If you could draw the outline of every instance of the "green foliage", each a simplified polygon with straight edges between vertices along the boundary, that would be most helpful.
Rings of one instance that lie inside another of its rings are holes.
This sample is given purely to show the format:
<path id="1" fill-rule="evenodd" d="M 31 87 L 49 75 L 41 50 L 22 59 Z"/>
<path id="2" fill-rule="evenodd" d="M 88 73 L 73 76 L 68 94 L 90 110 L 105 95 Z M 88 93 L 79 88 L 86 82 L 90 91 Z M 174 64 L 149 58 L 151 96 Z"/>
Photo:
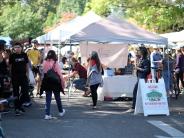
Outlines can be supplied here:
<path id="1" fill-rule="evenodd" d="M 36 37 L 42 34 L 44 27 L 52 26 L 58 22 L 62 16 L 66 13 L 75 13 L 76 15 L 80 15 L 90 10 L 94 11 L 98 14 L 103 16 L 107 16 L 113 12 L 118 12 L 127 18 L 131 18 L 135 19 L 137 23 L 149 29 L 160 33 L 174 31 L 178 31 L 184 29 L 184 0 L 177 0 L 173 1 L 169 0 L 0 0 L 0 35 L 8 35 L 16 39 L 21 39 L 29 37 Z"/>
<path id="2" fill-rule="evenodd" d="M 108 16 L 115 7 L 117 7 L 121 0 L 91 0 L 89 3 L 88 1 L 85 11 L 86 12 L 90 10 L 92 10 L 99 15 L 106 16 Z"/>
<path id="3" fill-rule="evenodd" d="M 54 17 L 56 13 L 56 8 L 60 1 L 61 0 L 0 0 L 1 7 L 0 8 L 0 34 L 10 36 L 15 39 L 23 39 L 28 37 L 32 37 L 34 38 L 42 34 L 43 34 L 43 29 L 44 25 L 48 24 L 49 25 L 53 24 L 55 17 Z"/>
<path id="4" fill-rule="evenodd" d="M 161 0 L 163 1 L 153 0 L 143 0 L 139 1 L 139 3 L 135 0 L 136 1 L 132 1 L 131 5 L 127 5 L 131 8 L 127 8 L 126 12 L 128 17 L 132 17 L 133 18 L 140 24 L 145 26 L 149 29 L 153 30 L 160 33 L 174 31 L 178 31 L 184 29 L 184 8 L 179 6 L 182 3 L 178 3 L 179 1 L 176 3 L 171 3 Z M 129 0 L 127 0 L 128 3 Z"/>
<path id="5" fill-rule="evenodd" d="M 78 15 L 81 15 L 83 13 L 86 3 L 87 0 L 61 0 L 59 6 L 58 5 L 58 9 L 57 11 L 60 16 L 63 12 L 64 13 L 68 12 L 75 13 Z"/>
<path id="6" fill-rule="evenodd" d="M 25 0 L 27 5 L 28 5 L 32 8 L 30 9 L 39 16 L 40 16 L 41 19 L 46 19 L 48 15 L 49 11 L 50 12 L 56 13 L 56 8 L 59 3 L 60 0 Z"/>
<path id="7" fill-rule="evenodd" d="M 53 11 L 49 12 L 48 16 L 47 17 L 46 22 L 44 24 L 45 27 L 51 26 L 50 27 L 58 22 L 59 22 L 59 21 L 65 13 L 75 13 L 77 15 L 81 15 L 83 12 L 86 4 L 86 0 L 61 0 L 56 8 L 56 11 Z"/>
<path id="8" fill-rule="evenodd" d="M 55 13 L 51 12 L 49 12 L 49 13 L 46 20 L 44 24 L 44 26 L 51 26 L 56 23 L 58 19 Z"/>
<path id="9" fill-rule="evenodd" d="M 184 6 L 184 0 L 176 0 L 175 2 L 168 0 L 91 0 L 91 1 L 87 3 L 86 7 L 85 12 L 91 10 L 95 11 L 98 14 L 103 16 L 107 16 L 112 13 L 110 12 L 116 11 L 113 9 L 117 9 L 117 11 L 122 11 L 121 14 L 126 17 L 128 18 L 132 18 L 136 20 L 138 24 L 142 25 L 147 28 L 149 29 L 160 33 L 174 31 L 178 31 L 184 29 L 184 9 L 183 4 Z"/>
<path id="10" fill-rule="evenodd" d="M 20 5 L 22 4 L 18 2 L 13 6 L 8 5 L 3 8 L 3 13 L 0 17 L 0 23 L 3 28 L 2 32 L 1 33 L 2 35 L 9 36 L 14 39 L 22 39 L 30 37 L 34 37 L 33 38 L 41 34 L 42 32 L 42 23 L 38 16 L 32 12 L 30 7 L 26 5 Z"/>

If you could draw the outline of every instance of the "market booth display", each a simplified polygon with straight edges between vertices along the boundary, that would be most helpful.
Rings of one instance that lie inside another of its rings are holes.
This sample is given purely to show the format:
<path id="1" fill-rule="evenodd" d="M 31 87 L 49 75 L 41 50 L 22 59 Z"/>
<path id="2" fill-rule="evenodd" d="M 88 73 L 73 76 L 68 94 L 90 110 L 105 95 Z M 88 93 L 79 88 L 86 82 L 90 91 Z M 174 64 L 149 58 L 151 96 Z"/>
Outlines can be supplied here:
<path id="1" fill-rule="evenodd" d="M 137 80 L 136 76 L 132 75 L 119 75 L 115 76 L 103 76 L 103 83 L 104 83 L 103 87 L 99 87 L 97 93 L 98 91 L 98 99 L 102 101 L 104 100 L 104 97 L 113 97 L 111 98 L 116 97 L 131 97 L 133 96 L 132 92 L 133 94 L 133 89 L 135 84 Z"/>
<path id="2" fill-rule="evenodd" d="M 102 19 L 96 22 L 91 24 L 78 33 L 74 35 L 70 38 L 72 42 L 78 41 L 76 42 L 81 42 L 81 54 L 82 58 L 86 59 L 91 51 L 93 50 L 97 51 L 99 56 L 102 63 L 111 68 L 123 68 L 127 65 L 128 51 L 128 44 L 150 44 L 163 45 L 167 45 L 168 43 L 167 39 L 156 34 L 149 32 L 130 23 L 126 21 L 113 16 L 111 16 L 106 19 Z M 130 75 L 122 75 L 118 76 L 103 76 L 104 83 L 104 87 L 98 89 L 99 100 L 103 100 L 104 96 L 118 97 L 122 96 L 133 97 L 133 88 L 137 80 L 136 76 Z M 116 49 L 117 51 L 113 53 Z"/>

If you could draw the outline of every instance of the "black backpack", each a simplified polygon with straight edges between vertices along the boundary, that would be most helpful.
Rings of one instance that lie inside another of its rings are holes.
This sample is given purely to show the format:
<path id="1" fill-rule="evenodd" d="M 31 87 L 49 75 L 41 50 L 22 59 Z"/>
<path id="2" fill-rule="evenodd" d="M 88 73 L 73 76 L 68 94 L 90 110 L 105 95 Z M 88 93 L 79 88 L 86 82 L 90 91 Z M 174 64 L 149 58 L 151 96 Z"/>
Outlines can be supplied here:
<path id="1" fill-rule="evenodd" d="M 57 72 L 56 73 L 54 69 L 55 63 L 54 63 L 53 67 L 47 71 L 48 72 L 44 74 L 45 82 L 46 80 L 48 84 L 60 84 L 61 81 L 60 78 L 59 74 Z"/>

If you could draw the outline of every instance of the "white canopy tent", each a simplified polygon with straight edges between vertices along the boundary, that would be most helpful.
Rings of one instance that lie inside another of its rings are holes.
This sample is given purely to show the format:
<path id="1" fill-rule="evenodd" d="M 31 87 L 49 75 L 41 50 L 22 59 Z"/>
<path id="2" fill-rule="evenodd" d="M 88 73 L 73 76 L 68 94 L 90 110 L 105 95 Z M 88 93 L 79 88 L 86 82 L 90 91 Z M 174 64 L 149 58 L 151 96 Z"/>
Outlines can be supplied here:
<path id="1" fill-rule="evenodd" d="M 45 35 L 42 35 L 36 38 L 36 39 L 38 42 L 38 43 L 42 44 L 46 43 L 47 38 L 47 34 L 43 34 Z"/>
<path id="2" fill-rule="evenodd" d="M 57 42 L 55 43 L 62 42 L 63 42 L 71 38 L 69 37 L 79 32 L 86 27 L 91 24 L 95 22 L 96 22 L 102 18 L 94 13 L 95 12 L 90 11 L 83 16 L 79 16 L 68 22 L 64 23 L 57 27 L 53 30 L 52 30 L 46 34 L 36 38 L 37 39 L 39 43 L 52 42 Z"/>
<path id="3" fill-rule="evenodd" d="M 128 53 L 128 48 L 128 44 L 150 44 L 163 45 L 167 45 L 168 43 L 167 38 L 162 37 L 156 34 L 149 32 L 130 23 L 126 21 L 113 16 L 110 16 L 110 17 L 106 19 L 102 19 L 88 26 L 78 33 L 70 37 L 72 42 L 78 41 L 78 42 L 82 41 L 93 42 L 97 42 L 104 43 L 100 46 L 104 48 L 99 49 L 99 45 L 98 43 L 98 47 L 94 48 L 95 46 L 94 44 L 86 43 L 86 49 L 83 42 L 82 45 L 81 43 L 83 53 L 85 60 L 87 53 L 89 56 L 89 49 L 97 50 L 100 55 L 101 60 L 108 61 L 112 58 L 114 63 L 118 63 L 118 62 L 122 56 L 119 57 L 117 54 L 119 52 L 115 52 L 114 55 L 109 55 L 108 53 L 113 51 L 118 48 L 120 49 L 118 50 L 123 52 L 121 48 L 125 47 L 127 47 L 127 49 L 123 49 L 127 52 L 124 53 Z M 128 55 L 126 54 L 120 53 L 124 56 L 123 57 L 121 64 L 118 64 L 114 65 L 109 63 L 106 64 L 110 66 L 108 67 L 118 67 L 120 68 L 126 64 Z M 110 47 L 111 45 L 111 50 L 107 47 L 109 46 Z M 121 45 L 121 47 L 119 47 L 117 46 Z M 103 55 L 101 54 L 103 51 Z M 93 48 L 89 47 L 92 46 Z M 103 46 L 106 45 L 106 47 Z"/>
<path id="4" fill-rule="evenodd" d="M 184 34 L 184 29 L 183 31 L 177 32 L 167 33 L 159 35 L 162 36 L 166 38 L 168 38 L 169 43 L 170 42 L 179 43 L 184 42 L 184 36 L 183 38 Z"/>
<path id="5" fill-rule="evenodd" d="M 115 17 L 112 16 L 107 19 L 102 19 L 88 26 L 78 33 L 72 36 L 71 35 L 71 40 L 74 41 L 86 41 L 105 42 L 111 42 L 130 43 L 140 43 L 164 45 L 167 45 L 168 43 L 167 38 L 166 38 L 159 36 L 156 34 L 149 32 L 130 23 L 124 20 L 121 20 L 116 17 Z"/>

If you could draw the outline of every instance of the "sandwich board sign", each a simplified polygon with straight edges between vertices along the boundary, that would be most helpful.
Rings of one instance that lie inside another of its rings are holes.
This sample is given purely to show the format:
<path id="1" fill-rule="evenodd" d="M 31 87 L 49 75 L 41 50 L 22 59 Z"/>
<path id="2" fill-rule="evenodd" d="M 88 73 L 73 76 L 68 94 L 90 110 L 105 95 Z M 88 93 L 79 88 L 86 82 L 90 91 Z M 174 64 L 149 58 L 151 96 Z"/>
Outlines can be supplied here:
<path id="1" fill-rule="evenodd" d="M 140 79 L 139 82 L 138 86 L 137 97 L 135 109 L 134 114 L 143 113 L 144 113 L 144 116 L 153 115 L 169 115 L 169 110 L 168 105 L 167 96 L 165 88 L 165 84 L 163 79 L 160 79 L 158 83 L 146 83 L 144 79 Z"/>

